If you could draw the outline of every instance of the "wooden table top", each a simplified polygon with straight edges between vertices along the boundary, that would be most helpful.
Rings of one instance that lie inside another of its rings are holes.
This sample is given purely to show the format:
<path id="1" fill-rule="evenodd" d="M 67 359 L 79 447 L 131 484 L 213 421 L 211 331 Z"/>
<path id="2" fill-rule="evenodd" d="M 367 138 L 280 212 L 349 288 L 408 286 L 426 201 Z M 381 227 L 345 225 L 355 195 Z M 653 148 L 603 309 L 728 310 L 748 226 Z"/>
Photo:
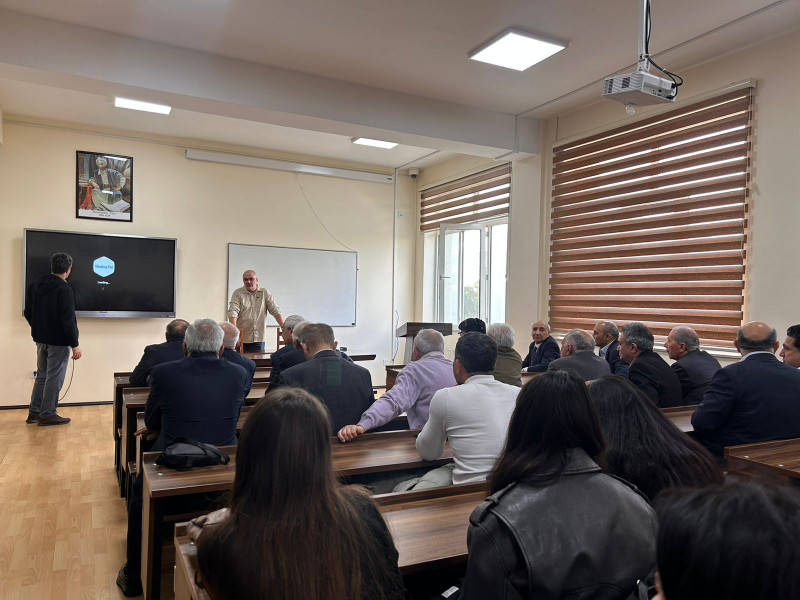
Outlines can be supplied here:
<path id="1" fill-rule="evenodd" d="M 132 387 L 123 390 L 123 405 L 130 409 L 139 406 L 143 407 L 146 403 L 150 389 L 149 387 Z M 248 400 L 257 400 L 263 396 L 268 386 L 267 382 L 254 382 L 247 397 Z"/>
<path id="2" fill-rule="evenodd" d="M 684 433 L 689 433 L 694 431 L 693 427 L 691 423 L 691 419 L 697 407 L 696 405 L 690 405 L 686 406 L 670 407 L 661 409 L 663 414 Z"/>
<path id="3" fill-rule="evenodd" d="M 423 461 L 416 452 L 415 441 L 418 430 L 407 430 L 365 434 L 346 444 L 342 444 L 332 437 L 332 455 L 334 467 L 339 476 L 350 476 L 370 473 L 422 467 L 435 467 L 452 461 L 452 453 L 447 443 L 442 457 L 435 461 Z M 232 458 L 228 465 L 220 465 L 182 471 L 176 471 L 153 463 L 159 452 L 144 453 L 143 464 L 144 477 L 148 479 L 153 498 L 192 493 L 202 493 L 228 490 L 232 485 L 235 471 L 236 446 L 220 448 Z"/>
<path id="4" fill-rule="evenodd" d="M 268 352 L 263 353 L 257 352 L 244 352 L 243 355 L 248 358 L 254 361 L 258 367 L 271 367 L 271 359 L 270 357 L 272 353 Z M 347 352 L 348 356 L 354 361 L 367 361 L 376 359 L 376 354 L 360 353 L 352 353 Z"/>
<path id="5" fill-rule="evenodd" d="M 729 471 L 733 472 L 741 470 L 750 472 L 754 466 L 759 470 L 776 475 L 792 479 L 800 479 L 800 439 L 787 439 L 736 446 L 726 447 L 724 453 L 728 466 Z"/>

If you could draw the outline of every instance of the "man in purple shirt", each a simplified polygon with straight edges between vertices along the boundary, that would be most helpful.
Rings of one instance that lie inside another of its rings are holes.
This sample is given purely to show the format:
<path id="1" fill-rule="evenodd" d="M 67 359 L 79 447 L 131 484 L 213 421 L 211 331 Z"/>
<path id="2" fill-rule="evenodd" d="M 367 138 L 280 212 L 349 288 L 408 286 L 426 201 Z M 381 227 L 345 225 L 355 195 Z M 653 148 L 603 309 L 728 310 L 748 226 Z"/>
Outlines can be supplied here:
<path id="1" fill-rule="evenodd" d="M 420 429 L 427 423 L 431 398 L 438 390 L 456 385 L 452 362 L 443 355 L 444 345 L 444 336 L 434 329 L 423 329 L 415 336 L 412 362 L 399 372 L 395 385 L 374 402 L 361 416 L 358 424 L 342 427 L 337 434 L 341 442 L 347 442 L 369 430 L 385 424 L 405 411 L 411 429 Z"/>

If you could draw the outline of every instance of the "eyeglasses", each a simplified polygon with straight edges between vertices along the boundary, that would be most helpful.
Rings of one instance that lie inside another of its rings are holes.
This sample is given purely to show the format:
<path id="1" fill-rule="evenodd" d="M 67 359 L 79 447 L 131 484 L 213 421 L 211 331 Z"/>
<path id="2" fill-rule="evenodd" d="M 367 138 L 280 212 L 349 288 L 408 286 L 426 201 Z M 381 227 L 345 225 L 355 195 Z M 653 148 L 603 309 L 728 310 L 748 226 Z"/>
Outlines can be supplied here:
<path id="1" fill-rule="evenodd" d="M 243 278 L 243 281 L 254 281 L 257 279 L 252 277 L 250 278 Z"/>

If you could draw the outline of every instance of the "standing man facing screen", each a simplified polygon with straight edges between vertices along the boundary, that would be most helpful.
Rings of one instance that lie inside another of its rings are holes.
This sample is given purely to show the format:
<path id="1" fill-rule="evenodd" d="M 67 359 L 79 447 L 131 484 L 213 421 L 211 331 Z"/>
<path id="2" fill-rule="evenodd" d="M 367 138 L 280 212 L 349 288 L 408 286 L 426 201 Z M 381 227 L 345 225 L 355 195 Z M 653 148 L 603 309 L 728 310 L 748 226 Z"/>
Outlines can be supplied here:
<path id="1" fill-rule="evenodd" d="M 78 340 L 78 328 L 75 314 L 73 290 L 66 281 L 70 274 L 73 261 L 71 255 L 64 253 L 57 253 L 51 256 L 51 274 L 42 276 L 30 285 L 26 291 L 24 315 L 31 327 L 31 334 L 37 348 L 37 371 L 26 423 L 37 423 L 41 426 L 68 424 L 71 419 L 59 416 L 57 412 L 58 395 L 63 384 L 70 355 L 76 361 L 82 354 Z"/>
<path id="2" fill-rule="evenodd" d="M 231 297 L 228 312 L 229 321 L 235 326 L 243 330 L 243 350 L 247 352 L 265 352 L 265 338 L 266 313 L 269 312 L 276 320 L 279 326 L 283 328 L 284 320 L 281 311 L 270 292 L 265 288 L 259 287 L 257 274 L 252 270 L 248 270 L 243 273 L 243 280 L 244 286 L 235 290 Z"/>

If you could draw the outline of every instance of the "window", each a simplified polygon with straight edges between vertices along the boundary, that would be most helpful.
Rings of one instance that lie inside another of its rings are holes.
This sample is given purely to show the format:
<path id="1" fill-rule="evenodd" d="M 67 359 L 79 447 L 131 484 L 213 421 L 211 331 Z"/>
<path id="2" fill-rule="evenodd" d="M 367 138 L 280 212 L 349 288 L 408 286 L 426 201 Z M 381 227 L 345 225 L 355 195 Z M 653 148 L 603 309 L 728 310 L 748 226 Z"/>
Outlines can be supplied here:
<path id="1" fill-rule="evenodd" d="M 620 323 L 636 320 L 647 323 L 655 335 L 663 337 L 678 323 L 694 327 L 704 345 L 729 348 L 742 320 L 747 229 L 752 89 L 742 89 L 554 148 L 552 191 L 550 265 L 550 323 L 554 330 L 565 331 L 577 327 L 591 330 L 598 320 L 607 319 Z"/>
<path id="2" fill-rule="evenodd" d="M 505 320 L 508 229 L 507 219 L 510 199 L 510 165 L 504 165 L 426 190 L 421 193 L 420 229 L 428 235 L 436 235 L 436 270 L 435 317 L 438 321 L 456 324 L 465 318 L 477 317 L 489 322 L 500 322 Z"/>

